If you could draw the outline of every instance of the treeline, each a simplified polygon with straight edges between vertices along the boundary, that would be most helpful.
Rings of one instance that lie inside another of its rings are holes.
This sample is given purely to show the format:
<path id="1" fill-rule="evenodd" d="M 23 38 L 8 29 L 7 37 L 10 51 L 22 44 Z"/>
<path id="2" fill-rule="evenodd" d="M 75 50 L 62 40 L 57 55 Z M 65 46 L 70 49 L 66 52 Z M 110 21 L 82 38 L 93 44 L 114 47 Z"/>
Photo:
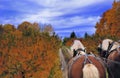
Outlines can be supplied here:
<path id="1" fill-rule="evenodd" d="M 103 39 L 108 39 L 106 38 L 111 39 L 115 41 L 118 41 L 120 38 L 117 36 L 112 36 L 108 35 L 104 36 L 100 36 L 96 34 L 90 35 L 87 33 L 85 33 L 84 37 L 80 37 L 82 38 L 76 36 L 75 32 L 72 32 L 70 35 L 70 37 L 67 37 L 63 39 L 63 45 L 68 47 L 69 49 L 71 47 L 75 39 L 80 40 L 86 48 L 87 52 L 88 53 L 93 52 L 91 53 L 98 54 L 97 48 L 99 44 Z"/>
<path id="2" fill-rule="evenodd" d="M 55 34 L 53 29 L 51 25 L 39 26 L 39 24 L 37 23 L 24 22 L 17 26 L 17 28 L 13 25 L 10 24 L 0 25 L 0 78 L 61 78 L 61 73 L 59 65 L 58 51 L 61 45 L 61 41 L 57 35 Z"/>

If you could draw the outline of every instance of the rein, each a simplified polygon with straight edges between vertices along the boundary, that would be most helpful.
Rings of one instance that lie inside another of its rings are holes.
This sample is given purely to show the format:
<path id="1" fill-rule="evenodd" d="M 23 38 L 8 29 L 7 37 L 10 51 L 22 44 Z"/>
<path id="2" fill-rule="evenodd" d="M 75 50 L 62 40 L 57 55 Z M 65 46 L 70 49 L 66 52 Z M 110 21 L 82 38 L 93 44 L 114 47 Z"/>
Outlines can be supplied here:
<path id="1" fill-rule="evenodd" d="M 73 52 L 74 52 L 73 56 L 74 58 L 77 54 L 80 55 L 80 52 L 78 51 L 82 51 L 85 52 L 87 50 L 80 48 L 79 47 L 76 51 L 74 48 Z"/>
<path id="2" fill-rule="evenodd" d="M 105 58 L 104 58 L 102 58 L 105 66 L 106 66 L 107 70 L 106 69 L 107 73 L 109 72 L 111 74 L 112 78 L 114 78 L 114 74 L 113 76 L 112 72 L 110 68 L 107 67 L 109 67 L 107 63 L 105 62 L 109 60 Z M 107 76 L 108 78 L 108 75 Z"/>
<path id="3" fill-rule="evenodd" d="M 105 57 L 107 58 L 112 52 L 117 51 L 117 48 L 116 48 L 112 50 L 108 52 L 109 51 L 106 52 Z"/>
<path id="4" fill-rule="evenodd" d="M 110 52 L 110 51 L 113 46 L 113 44 L 116 42 L 111 42 L 113 43 L 109 43 L 109 45 L 107 51 Z"/>
<path id="5" fill-rule="evenodd" d="M 108 61 L 115 63 L 120 65 L 120 62 L 111 60 L 106 58 L 102 58 L 105 62 Z"/>

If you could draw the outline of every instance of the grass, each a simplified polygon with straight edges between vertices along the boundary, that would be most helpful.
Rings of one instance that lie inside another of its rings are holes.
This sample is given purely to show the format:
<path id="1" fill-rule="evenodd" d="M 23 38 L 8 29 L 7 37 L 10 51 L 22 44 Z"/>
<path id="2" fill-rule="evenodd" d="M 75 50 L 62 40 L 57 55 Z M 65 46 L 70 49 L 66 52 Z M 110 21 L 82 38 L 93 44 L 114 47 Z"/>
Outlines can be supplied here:
<path id="1" fill-rule="evenodd" d="M 55 61 L 55 63 L 50 72 L 50 74 L 48 78 L 62 78 L 62 72 L 60 66 L 60 61 L 58 57 Z"/>

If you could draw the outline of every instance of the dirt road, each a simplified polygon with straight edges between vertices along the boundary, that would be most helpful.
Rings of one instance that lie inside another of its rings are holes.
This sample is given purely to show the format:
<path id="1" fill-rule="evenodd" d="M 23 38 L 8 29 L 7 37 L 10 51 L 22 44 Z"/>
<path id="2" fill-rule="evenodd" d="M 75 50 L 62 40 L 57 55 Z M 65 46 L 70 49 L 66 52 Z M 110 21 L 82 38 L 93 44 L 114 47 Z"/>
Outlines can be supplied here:
<path id="1" fill-rule="evenodd" d="M 63 53 L 61 49 L 59 51 L 60 62 L 61 62 L 61 69 L 63 73 L 63 78 L 69 78 L 67 77 L 67 63 L 68 63 L 68 60 L 69 58 L 67 58 L 67 60 L 66 60 L 66 55 L 69 56 L 71 58 L 72 57 L 72 54 L 70 53 L 70 50 L 68 48 L 65 49 L 68 51 Z M 65 54 L 67 54 L 65 55 Z"/>
<path id="2" fill-rule="evenodd" d="M 67 64 L 65 60 L 64 56 L 60 48 L 59 53 L 59 54 L 61 65 L 61 69 L 63 73 L 63 78 L 67 78 Z"/>

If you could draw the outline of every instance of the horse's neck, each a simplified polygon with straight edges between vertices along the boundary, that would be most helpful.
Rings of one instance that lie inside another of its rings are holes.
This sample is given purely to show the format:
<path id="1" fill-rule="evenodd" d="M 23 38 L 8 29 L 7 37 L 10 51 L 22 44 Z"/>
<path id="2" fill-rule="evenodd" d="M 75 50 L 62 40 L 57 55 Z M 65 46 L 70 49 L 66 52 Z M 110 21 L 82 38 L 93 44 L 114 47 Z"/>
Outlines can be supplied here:
<path id="1" fill-rule="evenodd" d="M 76 39 L 72 47 L 73 48 L 76 50 L 80 48 L 84 50 L 85 48 L 81 42 L 77 40 Z"/>
<path id="2" fill-rule="evenodd" d="M 84 50 L 85 48 L 82 43 L 79 43 L 78 46 L 78 48 L 80 48 Z"/>

